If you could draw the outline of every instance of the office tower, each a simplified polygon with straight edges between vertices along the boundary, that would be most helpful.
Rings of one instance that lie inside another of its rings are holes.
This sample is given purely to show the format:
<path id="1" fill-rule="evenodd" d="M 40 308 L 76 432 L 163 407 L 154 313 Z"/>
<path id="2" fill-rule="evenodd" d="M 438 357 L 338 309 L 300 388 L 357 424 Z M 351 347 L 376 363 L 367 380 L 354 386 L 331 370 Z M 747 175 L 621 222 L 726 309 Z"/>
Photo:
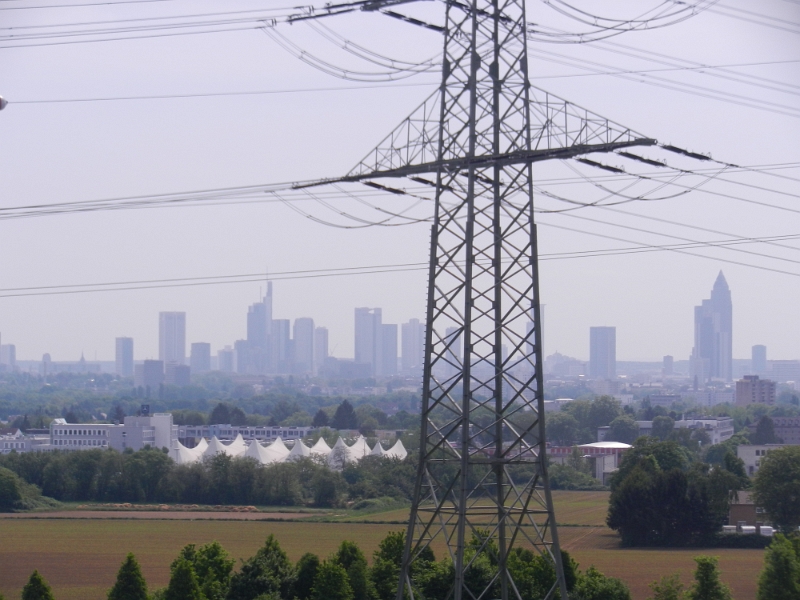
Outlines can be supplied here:
<path id="1" fill-rule="evenodd" d="M 11 344 L 7 344 L 3 345 L 0 345 L 0 363 L 6 366 L 9 371 L 14 369 L 16 365 L 16 349 L 15 345 Z"/>
<path id="2" fill-rule="evenodd" d="M 190 385 L 190 376 L 191 370 L 189 366 L 185 365 L 180 365 L 176 363 L 166 363 L 165 366 L 164 381 L 166 384 L 181 387 Z"/>
<path id="3" fill-rule="evenodd" d="M 225 346 L 224 349 L 218 350 L 217 357 L 217 367 L 220 372 L 226 373 L 230 373 L 234 372 L 235 361 L 234 350 L 229 346 Z"/>
<path id="4" fill-rule="evenodd" d="M 157 394 L 160 386 L 164 381 L 164 362 L 160 360 L 145 360 L 142 365 L 137 365 L 135 369 L 135 385 L 138 387 L 144 387 L 148 396 L 152 394 Z"/>
<path id="5" fill-rule="evenodd" d="M 692 354 L 693 377 L 697 376 L 699 381 L 703 382 L 715 379 L 726 381 L 732 381 L 732 304 L 730 290 L 721 270 L 714 284 L 709 300 L 703 300 L 700 306 L 695 306 L 695 325 L 694 348 Z"/>
<path id="6" fill-rule="evenodd" d="M 239 374 L 245 374 L 249 372 L 250 366 L 252 364 L 251 357 L 250 346 L 247 340 L 238 340 L 234 342 L 235 372 Z"/>
<path id="7" fill-rule="evenodd" d="M 294 320 L 293 335 L 294 340 L 293 347 L 293 372 L 300 374 L 312 373 L 314 361 L 314 343 L 315 333 L 314 322 L 312 318 L 298 318 Z"/>
<path id="8" fill-rule="evenodd" d="M 751 364 L 751 373 L 758 375 L 762 375 L 766 373 L 767 369 L 767 348 L 763 345 L 755 345 L 752 347 Z"/>
<path id="9" fill-rule="evenodd" d="M 116 339 L 115 366 L 115 372 L 122 377 L 132 377 L 134 374 L 134 365 L 133 338 L 125 337 L 120 337 Z"/>
<path id="10" fill-rule="evenodd" d="M 291 372 L 292 349 L 291 328 L 291 323 L 289 319 L 272 319 L 272 332 L 270 336 L 270 358 L 274 368 L 272 372 L 277 373 L 286 374 Z"/>
<path id="11" fill-rule="evenodd" d="M 610 380 L 616 378 L 616 327 L 590 327 L 590 354 L 589 375 L 590 379 Z"/>
<path id="12" fill-rule="evenodd" d="M 673 356 L 667 355 L 663 357 L 662 375 L 666 376 L 670 376 L 674 374 L 674 360 Z"/>
<path id="13" fill-rule="evenodd" d="M 408 322 L 401 325 L 401 345 L 402 349 L 401 356 L 402 371 L 405 373 L 421 373 L 423 364 L 425 337 L 424 332 L 424 324 L 417 319 L 410 319 Z"/>
<path id="14" fill-rule="evenodd" d="M 320 369 L 324 367 L 326 360 L 329 356 L 328 335 L 328 329 L 325 327 L 316 327 L 314 333 L 314 374 L 318 373 Z"/>
<path id="15" fill-rule="evenodd" d="M 388 376 L 396 375 L 398 368 L 398 326 L 395 324 L 382 324 L 381 343 L 382 343 L 381 354 L 381 375 Z"/>
<path id="16" fill-rule="evenodd" d="M 186 344 L 185 340 L 186 316 L 186 312 L 161 312 L 159 315 L 159 360 L 166 362 L 174 362 L 183 365 L 186 361 Z"/>
<path id="17" fill-rule="evenodd" d="M 190 353 L 190 365 L 192 373 L 201 373 L 211 371 L 211 345 L 208 343 L 201 343 L 192 343 Z"/>
<path id="18" fill-rule="evenodd" d="M 749 375 L 736 382 L 735 399 L 736 406 L 746 406 L 750 404 L 757 403 L 772 405 L 775 403 L 776 395 L 776 383 L 773 381 L 760 379 L 758 375 Z"/>
<path id="19" fill-rule="evenodd" d="M 242 352 L 242 360 L 247 360 L 238 365 L 237 369 L 239 373 L 263 374 L 268 371 L 269 341 L 269 333 L 271 326 L 271 285 L 268 285 L 268 295 L 262 301 L 255 303 L 248 308 L 247 321 L 247 337 L 246 341 L 248 346 L 247 352 Z"/>
<path id="20" fill-rule="evenodd" d="M 369 371 L 374 376 L 382 376 L 382 352 L 383 348 L 382 337 L 382 310 L 378 308 L 372 309 L 363 307 L 355 309 L 354 346 L 354 360 L 355 364 L 370 365 Z"/>

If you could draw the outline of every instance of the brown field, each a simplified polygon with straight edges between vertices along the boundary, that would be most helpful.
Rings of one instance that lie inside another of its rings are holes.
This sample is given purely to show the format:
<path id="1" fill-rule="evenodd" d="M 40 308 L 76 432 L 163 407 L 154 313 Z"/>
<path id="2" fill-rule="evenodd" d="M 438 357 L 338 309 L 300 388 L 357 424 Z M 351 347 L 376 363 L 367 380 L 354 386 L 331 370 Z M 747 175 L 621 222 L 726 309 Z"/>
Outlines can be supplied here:
<path id="1" fill-rule="evenodd" d="M 168 580 L 169 564 L 186 543 L 203 544 L 217 539 L 236 559 L 252 556 L 270 533 L 274 534 L 292 559 L 296 560 L 305 552 L 312 551 L 322 556 L 329 555 L 343 539 L 356 540 L 369 558 L 388 531 L 402 529 L 401 525 L 348 522 L 327 522 L 323 523 L 238 520 L 250 515 L 236 514 L 237 520 L 231 520 L 224 515 L 213 514 L 206 520 L 166 520 L 159 514 L 159 520 L 135 519 L 37 519 L 17 518 L 0 520 L 0 593 L 10 599 L 18 597 L 22 586 L 33 569 L 39 569 L 53 587 L 57 600 L 103 600 L 125 554 L 130 551 L 137 555 L 150 588 L 165 586 Z M 648 583 L 664 575 L 679 572 L 685 584 L 690 582 L 694 566 L 692 557 L 703 553 L 719 556 L 723 580 L 731 586 L 736 600 L 755 599 L 757 577 L 763 566 L 763 550 L 704 550 L 620 549 L 615 533 L 602 526 L 608 494 L 558 492 L 554 494 L 560 522 L 578 526 L 566 526 L 559 529 L 563 547 L 571 553 L 583 569 L 593 564 L 604 573 L 623 579 L 631 588 L 634 600 L 645 600 L 649 595 Z M 364 518 L 382 521 L 401 520 L 408 510 L 374 514 Z"/>

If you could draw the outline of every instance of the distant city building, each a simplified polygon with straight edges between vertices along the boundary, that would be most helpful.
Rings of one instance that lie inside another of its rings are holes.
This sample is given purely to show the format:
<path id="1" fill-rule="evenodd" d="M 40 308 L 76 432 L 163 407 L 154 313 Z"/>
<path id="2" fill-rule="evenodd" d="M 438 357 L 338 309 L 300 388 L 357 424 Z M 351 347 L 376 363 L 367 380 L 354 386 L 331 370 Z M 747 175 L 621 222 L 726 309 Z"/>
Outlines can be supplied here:
<path id="1" fill-rule="evenodd" d="M 329 356 L 329 344 L 328 346 L 329 333 L 327 327 L 316 327 L 314 333 L 314 374 L 317 374 L 324 366 Z"/>
<path id="2" fill-rule="evenodd" d="M 756 375 L 763 376 L 767 374 L 767 348 L 763 345 L 752 345 L 751 362 L 751 372 Z"/>
<path id="3" fill-rule="evenodd" d="M 271 347 L 270 349 L 272 366 L 271 372 L 284 374 L 291 373 L 292 356 L 291 321 L 288 319 L 272 319 Z"/>
<path id="4" fill-rule="evenodd" d="M 772 379 L 781 383 L 792 381 L 796 383 L 800 382 L 800 361 L 796 360 L 773 360 L 769 362 L 770 367 L 769 372 Z"/>
<path id="5" fill-rule="evenodd" d="M 382 310 L 378 308 L 372 309 L 364 307 L 355 309 L 354 344 L 354 362 L 358 364 L 369 365 L 371 375 L 376 376 L 381 375 L 382 360 Z"/>
<path id="6" fill-rule="evenodd" d="M 244 374 L 248 373 L 251 365 L 251 358 L 250 345 L 247 340 L 238 340 L 234 342 L 234 348 L 235 364 L 234 371 L 239 374 Z"/>
<path id="7" fill-rule="evenodd" d="M 616 378 L 616 327 L 590 327 L 590 348 L 589 377 L 592 379 L 606 379 L 611 380 Z"/>
<path id="8" fill-rule="evenodd" d="M 159 360 L 165 362 L 174 362 L 180 364 L 186 364 L 186 312 L 161 312 L 159 315 Z"/>
<path id="9" fill-rule="evenodd" d="M 271 442 L 279 438 L 296 441 L 309 435 L 316 429 L 312 427 L 248 426 L 235 426 L 228 424 L 215 424 L 211 425 L 183 425 L 177 427 L 177 439 L 184 444 L 188 443 L 193 446 L 202 439 L 210 439 L 215 436 L 222 441 L 230 441 L 236 439 L 240 434 L 245 441 L 256 440 L 260 442 Z"/>
<path id="10" fill-rule="evenodd" d="M 116 374 L 122 377 L 133 377 L 134 373 L 134 361 L 133 338 L 125 337 L 120 337 L 115 339 L 115 368 Z"/>
<path id="11" fill-rule="evenodd" d="M 146 360 L 140 365 L 136 365 L 134 371 L 135 386 L 142 387 L 151 394 L 157 393 L 162 383 L 164 383 L 164 362 L 160 360 Z"/>
<path id="12" fill-rule="evenodd" d="M 800 417 L 771 417 L 773 424 L 775 436 L 782 443 L 788 445 L 800 445 Z M 752 424 L 748 425 L 748 429 L 751 435 L 755 433 L 757 428 L 757 422 Z"/>
<path id="13" fill-rule="evenodd" d="M 700 406 L 707 407 L 715 406 L 721 404 L 735 404 L 735 390 L 725 389 L 708 388 L 704 390 L 693 391 L 686 394 L 687 398 L 693 399 L 696 404 Z"/>
<path id="14" fill-rule="evenodd" d="M 299 374 L 312 374 L 314 366 L 314 353 L 315 329 L 313 318 L 298 318 L 294 320 L 293 331 L 293 363 L 292 372 Z"/>
<path id="15" fill-rule="evenodd" d="M 664 376 L 672 376 L 674 373 L 674 360 L 673 356 L 667 355 L 663 357 L 663 363 L 662 372 Z"/>
<path id="16" fill-rule="evenodd" d="M 737 406 L 745 406 L 756 403 L 774 405 L 776 397 L 776 383 L 770 380 L 760 379 L 758 375 L 749 375 L 736 382 L 735 401 Z"/>
<path id="17" fill-rule="evenodd" d="M 231 346 L 226 346 L 217 352 L 217 360 L 218 364 L 217 367 L 220 372 L 227 373 L 233 373 L 235 365 L 235 354 Z"/>
<path id="18" fill-rule="evenodd" d="M 709 300 L 703 300 L 700 306 L 695 307 L 695 324 L 694 347 L 692 355 L 692 377 L 696 377 L 700 383 L 716 379 L 732 382 L 733 372 L 732 347 L 732 303 L 730 290 L 721 270 L 714 284 Z"/>
<path id="19" fill-rule="evenodd" d="M 190 365 L 192 373 L 203 373 L 211 370 L 211 347 L 210 343 L 199 342 L 191 344 L 190 355 Z"/>
<path id="20" fill-rule="evenodd" d="M 398 370 L 398 326 L 395 324 L 382 324 L 382 328 L 381 371 L 380 375 L 387 376 L 397 375 Z"/>
<path id="21" fill-rule="evenodd" d="M 175 363 L 165 363 L 164 383 L 166 384 L 181 387 L 190 385 L 190 367 L 187 365 L 182 365 Z"/>
<path id="22" fill-rule="evenodd" d="M 659 406 L 670 409 L 675 402 L 679 402 L 681 400 L 681 396 L 676 394 L 650 394 L 645 397 L 645 401 L 649 402 L 650 406 L 653 407 Z"/>
<path id="23" fill-rule="evenodd" d="M 0 345 L 0 364 L 6 366 L 9 371 L 14 369 L 16 366 L 16 349 L 15 345 L 11 344 L 7 344 L 3 345 Z"/>
<path id="24" fill-rule="evenodd" d="M 401 368 L 404 373 L 421 373 L 423 368 L 425 339 L 425 325 L 418 319 L 410 319 L 408 322 L 401 325 Z"/>
<path id="25" fill-rule="evenodd" d="M 717 417 L 715 418 L 689 419 L 675 420 L 674 425 L 675 429 L 683 429 L 702 430 L 708 435 L 711 444 L 718 444 L 731 438 L 734 434 L 734 423 L 732 418 L 728 417 Z M 652 421 L 637 421 L 640 436 L 650 436 L 652 433 Z"/>

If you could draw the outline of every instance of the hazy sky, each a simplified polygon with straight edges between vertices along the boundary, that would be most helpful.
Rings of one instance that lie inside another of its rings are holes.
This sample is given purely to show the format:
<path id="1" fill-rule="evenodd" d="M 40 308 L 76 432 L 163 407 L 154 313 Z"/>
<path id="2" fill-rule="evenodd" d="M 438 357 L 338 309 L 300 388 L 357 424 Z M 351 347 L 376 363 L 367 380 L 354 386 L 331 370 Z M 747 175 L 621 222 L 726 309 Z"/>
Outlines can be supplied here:
<path id="1" fill-rule="evenodd" d="M 0 115 L 0 208 L 295 181 L 344 174 L 435 89 L 436 73 L 375 85 L 341 80 L 305 65 L 248 22 L 241 31 L 92 43 L 10 47 L 8 27 L 80 23 L 154 17 L 209 13 L 284 7 L 284 2 L 140 1 L 108 6 L 33 9 L 64 3 L 59 0 L 9 0 L 0 11 L 0 93 L 11 102 Z M 532 44 L 530 66 L 535 84 L 653 138 L 743 166 L 793 164 L 772 173 L 800 179 L 800 4 L 793 0 L 721 0 L 713 10 L 668 28 L 624 34 L 611 41 L 626 46 Z M 199 207 L 97 212 L 0 221 L 0 285 L 2 289 L 73 284 L 225 275 L 426 262 L 430 226 L 344 230 L 317 224 L 277 202 Z M 588 358 L 588 328 L 593 325 L 617 326 L 618 360 L 688 358 L 693 344 L 693 307 L 708 296 L 720 268 L 731 286 L 734 308 L 734 357 L 748 357 L 753 344 L 767 344 L 769 358 L 800 358 L 800 241 L 787 241 L 782 248 L 759 243 L 740 246 L 771 257 L 702 248 L 695 253 L 786 271 L 781 273 L 668 252 L 543 261 L 541 281 L 546 313 L 546 351 Z M 54 360 L 113 359 L 116 336 L 134 336 L 136 359 L 157 356 L 158 311 L 187 311 L 187 342 L 206 341 L 216 350 L 245 336 L 245 313 L 264 285 L 253 283 L 60 295 L 0 297 L 1 342 L 16 344 L 18 359 L 38 359 L 48 351 Z M 331 349 L 339 357 L 352 356 L 353 307 L 383 307 L 385 323 L 424 317 L 425 271 L 276 281 L 274 314 L 278 319 L 309 316 L 330 329 Z M 800 234 L 799 182 L 755 173 L 738 177 L 745 185 L 718 190 L 791 209 L 779 210 L 719 196 L 695 193 L 652 204 L 630 204 L 625 210 L 748 238 Z M 355 14 L 326 20 L 331 29 L 377 52 L 409 61 L 424 60 L 441 52 L 441 36 L 378 14 Z M 628 246 L 622 242 L 542 227 L 540 253 Z M 306 25 L 279 26 L 279 30 L 302 47 L 352 69 L 375 70 L 344 55 Z M 541 220 L 651 244 L 674 244 L 676 240 L 548 214 Z M 604 219 L 684 238 L 719 241 L 727 236 L 621 215 L 599 214 Z M 44 100 L 263 91 L 312 90 L 269 94 L 69 103 L 31 103 Z M 529 21 L 576 29 L 541 2 L 528 2 Z M 730 69 L 676 70 L 666 63 L 677 58 Z M 616 15 L 636 15 L 643 2 L 611 2 Z M 441 3 L 420 8 L 431 21 L 441 22 Z M 589 73 L 586 69 L 626 71 L 631 79 Z M 308 211 L 322 218 L 332 215 L 322 204 L 308 203 Z M 643 60 L 637 49 L 661 54 L 660 63 Z M 543 164 L 536 173 L 546 180 L 556 169 Z M 71 41 L 77 38 L 42 38 L 36 44 Z M 730 80 L 740 73 L 757 86 Z M 691 89 L 691 94 L 646 83 Z M 15 33 L 50 32 L 41 29 L 18 29 Z"/>

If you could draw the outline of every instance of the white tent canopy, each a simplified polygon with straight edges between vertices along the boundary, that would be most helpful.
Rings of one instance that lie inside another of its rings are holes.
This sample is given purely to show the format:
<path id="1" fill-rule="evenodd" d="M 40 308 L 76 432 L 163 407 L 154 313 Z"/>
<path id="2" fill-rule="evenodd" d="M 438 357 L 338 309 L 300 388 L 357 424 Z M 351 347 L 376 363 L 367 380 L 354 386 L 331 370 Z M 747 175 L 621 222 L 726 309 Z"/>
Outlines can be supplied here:
<path id="1" fill-rule="evenodd" d="M 196 452 L 196 448 L 189 449 L 179 442 L 176 442 L 176 446 L 170 449 L 169 456 L 178 464 L 188 464 L 198 462 L 201 457 L 202 452 Z"/>
<path id="2" fill-rule="evenodd" d="M 397 458 L 401 460 L 405 459 L 407 457 L 408 453 L 404 446 L 399 438 L 398 438 L 394 445 L 390 449 L 386 451 L 384 455 L 391 458 Z"/>
<path id="3" fill-rule="evenodd" d="M 299 460 L 299 459 L 312 456 L 312 452 L 310 448 L 303 443 L 299 438 L 295 443 L 288 455 L 286 457 L 287 461 Z"/>
<path id="4" fill-rule="evenodd" d="M 326 442 L 321 436 L 319 439 L 310 449 L 312 453 L 322 456 L 327 456 L 331 453 L 331 449 Z"/>

